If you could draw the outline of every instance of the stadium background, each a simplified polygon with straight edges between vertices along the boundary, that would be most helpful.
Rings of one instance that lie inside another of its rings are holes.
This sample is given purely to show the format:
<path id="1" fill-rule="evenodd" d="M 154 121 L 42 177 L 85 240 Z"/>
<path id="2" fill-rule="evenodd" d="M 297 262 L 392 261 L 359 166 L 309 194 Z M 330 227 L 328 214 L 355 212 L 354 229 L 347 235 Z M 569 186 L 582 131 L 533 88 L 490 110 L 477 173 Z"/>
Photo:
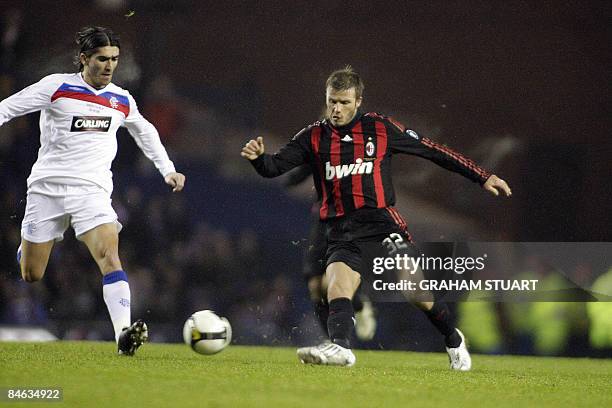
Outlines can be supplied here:
<path id="1" fill-rule="evenodd" d="M 185 194 L 172 195 L 126 133 L 119 134 L 119 153 L 113 167 L 115 183 L 114 204 L 125 228 L 121 234 L 121 254 L 134 294 L 133 315 L 150 321 L 153 341 L 178 341 L 183 320 L 196 309 L 211 308 L 231 319 L 238 344 L 305 344 L 320 334 L 312 316 L 300 270 L 310 219 L 311 188 L 308 184 L 288 192 L 281 181 L 261 180 L 238 154 L 243 142 L 254 135 L 267 135 L 267 150 L 272 151 L 322 112 L 324 79 L 329 72 L 350 62 L 366 81 L 364 108 L 389 114 L 423 134 L 454 147 L 509 181 L 514 191 L 513 200 L 496 200 L 465 181 L 417 158 L 401 157 L 393 165 L 399 206 L 418 241 L 478 240 L 503 241 L 611 241 L 612 195 L 607 184 L 612 168 L 610 161 L 610 5 L 604 2 L 406 2 L 402 1 L 368 2 L 313 1 L 293 6 L 281 1 L 244 2 L 146 1 L 26 1 L 4 2 L 1 10 L 0 95 L 2 99 L 49 73 L 73 71 L 73 34 L 83 24 L 110 25 L 122 38 L 122 59 L 114 81 L 131 90 L 145 115 L 156 125 L 179 170 L 188 176 Z M 100 277 L 85 248 L 69 234 L 56 247 L 44 280 L 31 286 L 21 282 L 14 259 L 25 196 L 25 181 L 38 149 L 37 115 L 28 115 L 0 127 L 0 323 L 7 325 L 41 325 L 64 339 L 111 339 L 112 332 L 101 296 Z M 543 311 L 536 305 L 489 305 L 489 310 L 471 313 L 492 321 L 479 351 L 573 355 L 610 355 L 611 344 L 594 350 L 588 340 L 590 322 L 584 304 L 574 303 Z M 362 347 L 441 351 L 443 345 L 420 315 L 407 307 L 379 306 L 380 330 L 375 340 Z M 583 263 L 575 267 L 587 286 L 603 271 Z"/>

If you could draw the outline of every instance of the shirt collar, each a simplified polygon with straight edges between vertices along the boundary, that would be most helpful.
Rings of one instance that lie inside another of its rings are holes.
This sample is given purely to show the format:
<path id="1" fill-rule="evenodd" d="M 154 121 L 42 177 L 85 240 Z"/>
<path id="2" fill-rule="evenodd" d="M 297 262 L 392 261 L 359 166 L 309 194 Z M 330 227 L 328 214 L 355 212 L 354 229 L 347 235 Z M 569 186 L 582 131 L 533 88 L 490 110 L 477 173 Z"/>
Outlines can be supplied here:
<path id="1" fill-rule="evenodd" d="M 110 84 L 111 83 L 108 84 L 104 87 L 100 89 L 97 89 L 92 86 L 88 83 L 86 82 L 83 76 L 83 72 L 81 71 L 77 73 L 79 78 L 85 86 L 96 93 L 98 93 L 106 89 Z"/>
<path id="2" fill-rule="evenodd" d="M 354 117 L 348 124 L 338 127 L 333 126 L 329 120 L 327 121 L 332 128 L 337 130 L 338 132 L 342 133 L 342 132 L 351 130 L 355 125 L 361 118 L 364 114 L 359 110 L 358 109 Z"/>

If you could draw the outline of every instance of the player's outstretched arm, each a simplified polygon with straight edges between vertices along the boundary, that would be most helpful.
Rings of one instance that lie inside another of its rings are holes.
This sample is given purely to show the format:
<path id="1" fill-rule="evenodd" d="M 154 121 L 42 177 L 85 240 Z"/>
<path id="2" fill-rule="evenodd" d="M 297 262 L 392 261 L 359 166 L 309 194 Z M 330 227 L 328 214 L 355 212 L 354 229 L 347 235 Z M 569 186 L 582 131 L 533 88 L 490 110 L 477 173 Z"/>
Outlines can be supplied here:
<path id="1" fill-rule="evenodd" d="M 493 174 L 487 180 L 482 187 L 496 196 L 499 196 L 499 190 L 503 191 L 508 198 L 512 195 L 512 191 L 506 182 L 502 179 Z"/>
<path id="2" fill-rule="evenodd" d="M 309 141 L 308 135 L 303 135 L 301 140 L 297 134 L 293 139 L 274 154 L 264 154 L 265 151 L 263 137 L 257 137 L 255 140 L 251 139 L 245 144 L 241 151 L 241 156 L 249 161 L 260 176 L 271 178 L 279 176 L 294 168 L 307 162 L 308 158 L 308 147 L 306 145 Z"/>
<path id="3" fill-rule="evenodd" d="M 185 176 L 181 173 L 175 172 L 174 172 L 167 174 L 164 178 L 165 182 L 172 187 L 173 187 L 173 192 L 180 192 L 184 188 L 185 180 Z"/>
<path id="4" fill-rule="evenodd" d="M 242 157 L 249 160 L 254 160 L 263 154 L 265 150 L 264 148 L 263 137 L 260 136 L 255 140 L 252 139 L 248 141 L 242 149 L 241 154 Z"/>

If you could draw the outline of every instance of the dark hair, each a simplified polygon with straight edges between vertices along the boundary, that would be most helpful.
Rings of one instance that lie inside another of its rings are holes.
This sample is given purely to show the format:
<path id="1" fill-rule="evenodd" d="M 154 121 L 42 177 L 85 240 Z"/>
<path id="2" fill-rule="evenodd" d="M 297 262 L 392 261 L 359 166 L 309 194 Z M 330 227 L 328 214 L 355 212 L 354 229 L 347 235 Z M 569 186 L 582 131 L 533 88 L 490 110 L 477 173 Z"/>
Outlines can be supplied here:
<path id="1" fill-rule="evenodd" d="M 365 87 L 363 82 L 359 74 L 353 70 L 353 68 L 348 64 L 345 68 L 337 70 L 331 73 L 326 82 L 326 86 L 338 91 L 348 90 L 355 87 L 356 99 L 361 98 Z"/>
<path id="2" fill-rule="evenodd" d="M 83 53 L 88 57 L 95 53 L 95 49 L 106 46 L 115 46 L 120 48 L 119 36 L 113 33 L 112 29 L 96 26 L 88 26 L 83 28 L 76 34 L 75 39 L 76 43 L 79 47 L 74 63 L 79 66 L 79 72 L 83 70 L 83 66 L 80 60 L 80 54 Z"/>

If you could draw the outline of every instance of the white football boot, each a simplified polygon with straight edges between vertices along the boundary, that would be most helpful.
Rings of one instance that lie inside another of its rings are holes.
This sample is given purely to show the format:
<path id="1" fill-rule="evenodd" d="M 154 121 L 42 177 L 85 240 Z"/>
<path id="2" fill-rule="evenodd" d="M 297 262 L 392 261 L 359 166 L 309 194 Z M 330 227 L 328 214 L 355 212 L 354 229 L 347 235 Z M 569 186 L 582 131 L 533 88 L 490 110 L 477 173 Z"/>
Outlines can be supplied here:
<path id="1" fill-rule="evenodd" d="M 376 332 L 377 324 L 374 306 L 367 296 L 362 296 L 361 298 L 363 305 L 363 309 L 355 313 L 355 332 L 358 339 L 362 341 L 367 341 L 372 340 Z"/>
<path id="2" fill-rule="evenodd" d="M 298 357 L 302 363 L 323 365 L 344 366 L 350 367 L 355 364 L 356 358 L 350 349 L 348 349 L 333 343 L 326 342 L 317 346 L 301 348 L 297 350 Z"/>
<path id="3" fill-rule="evenodd" d="M 299 348 L 297 350 L 297 355 L 299 360 L 303 363 L 307 363 L 311 364 L 314 363 L 313 357 L 311 355 L 311 350 L 317 348 L 323 348 L 327 346 L 332 343 L 328 340 L 326 340 L 326 341 L 316 346 L 305 347 Z"/>
<path id="4" fill-rule="evenodd" d="M 469 371 L 471 368 L 471 357 L 467 349 L 465 337 L 459 329 L 455 329 L 461 338 L 461 343 L 457 348 L 453 348 L 445 347 L 449 357 L 450 367 L 452 370 L 465 371 Z"/>

